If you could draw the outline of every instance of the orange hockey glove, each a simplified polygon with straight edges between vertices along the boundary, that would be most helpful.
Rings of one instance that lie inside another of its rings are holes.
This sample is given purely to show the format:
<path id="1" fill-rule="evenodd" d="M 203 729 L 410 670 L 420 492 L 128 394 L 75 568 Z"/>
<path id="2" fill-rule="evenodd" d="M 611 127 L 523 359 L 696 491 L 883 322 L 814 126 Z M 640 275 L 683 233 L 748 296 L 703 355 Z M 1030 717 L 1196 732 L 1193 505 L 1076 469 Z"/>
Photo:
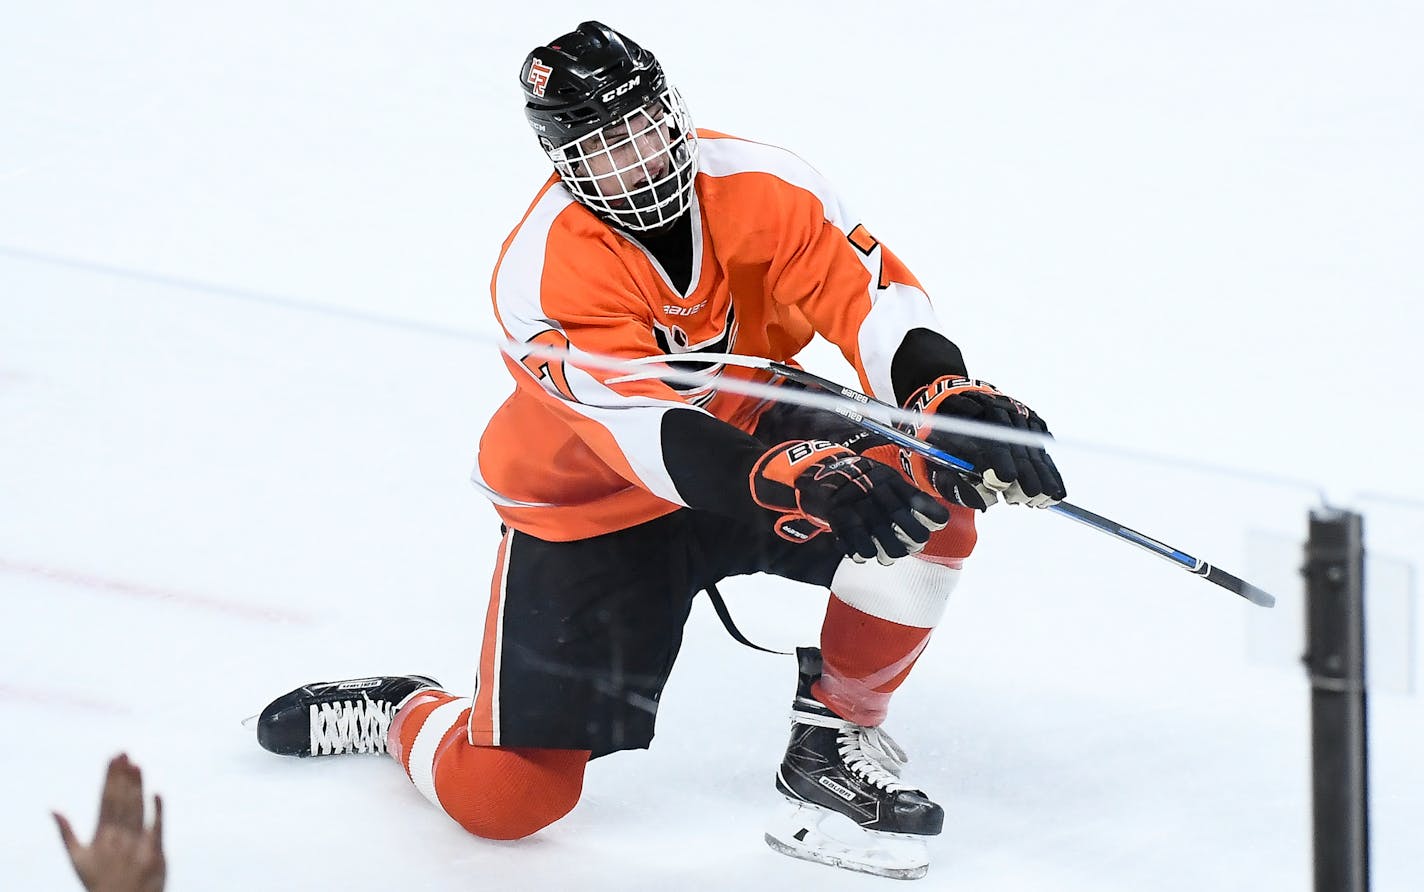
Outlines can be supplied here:
<path id="1" fill-rule="evenodd" d="M 779 536 L 795 541 L 806 541 L 829 529 L 849 557 L 862 562 L 872 557 L 885 565 L 922 549 L 932 531 L 943 528 L 949 520 L 948 510 L 928 494 L 907 483 L 895 469 L 826 441 L 804 440 L 783 443 L 767 451 L 751 470 L 750 487 L 755 503 L 780 514 L 774 525 Z"/>
<path id="2" fill-rule="evenodd" d="M 941 494 L 949 502 L 984 511 L 1002 497 L 1006 503 L 1048 507 L 1066 497 L 1066 488 L 1054 463 L 1044 449 L 934 430 L 922 424 L 916 432 L 917 437 L 973 465 L 983 478 L 976 478 L 927 461 L 923 456 L 902 449 L 901 462 L 916 484 Z M 1048 430 L 1041 418 L 1024 404 L 1004 394 L 985 382 L 954 376 L 944 376 L 912 394 L 905 407 L 912 411 L 997 424 L 1023 431 L 1047 434 Z"/>

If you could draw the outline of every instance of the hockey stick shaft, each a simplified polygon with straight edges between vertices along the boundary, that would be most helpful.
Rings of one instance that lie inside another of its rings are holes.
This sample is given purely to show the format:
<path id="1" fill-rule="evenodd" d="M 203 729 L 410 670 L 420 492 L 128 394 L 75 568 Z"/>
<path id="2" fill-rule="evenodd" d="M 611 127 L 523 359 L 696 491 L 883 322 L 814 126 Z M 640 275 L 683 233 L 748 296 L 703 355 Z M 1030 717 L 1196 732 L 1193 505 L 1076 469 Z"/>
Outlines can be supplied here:
<path id="1" fill-rule="evenodd" d="M 1205 561 L 1117 522 L 1066 501 L 1051 506 L 1048 510 L 1135 546 L 1184 569 L 1263 607 L 1274 606 L 1275 598 L 1263 590 Z M 903 431 L 847 408 L 839 414 L 930 460 L 956 471 L 978 477 L 978 473 L 971 464 Z M 888 406 L 870 397 L 795 367 L 775 363 L 768 369 L 784 379 L 844 396 L 859 402 Z"/>
<path id="2" fill-rule="evenodd" d="M 1273 607 L 1276 599 L 1265 591 L 1210 563 L 1110 519 L 1063 500 L 1047 510 L 1137 547 L 1263 607 Z M 691 361 L 708 361 L 766 370 L 783 379 L 841 397 L 870 408 L 874 407 L 894 411 L 895 407 L 862 393 L 799 368 L 759 357 L 743 357 L 738 355 L 689 353 L 663 357 L 649 357 L 642 362 Z M 928 459 L 963 474 L 979 477 L 973 465 L 895 427 L 853 409 L 848 405 L 835 411 L 852 422 Z M 644 376 L 635 375 L 622 378 L 628 380 Z"/>

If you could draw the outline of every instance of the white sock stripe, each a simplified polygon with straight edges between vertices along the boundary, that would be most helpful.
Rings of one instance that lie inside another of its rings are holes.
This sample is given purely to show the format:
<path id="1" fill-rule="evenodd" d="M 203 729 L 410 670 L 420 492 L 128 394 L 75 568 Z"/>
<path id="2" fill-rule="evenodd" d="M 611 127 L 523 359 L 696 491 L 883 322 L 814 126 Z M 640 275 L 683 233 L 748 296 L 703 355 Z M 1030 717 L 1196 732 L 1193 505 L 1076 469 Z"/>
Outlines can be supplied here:
<path id="1" fill-rule="evenodd" d="M 460 721 L 462 712 L 472 706 L 469 698 L 460 698 L 441 705 L 432 710 L 419 730 L 411 747 L 408 760 L 409 776 L 414 785 L 430 802 L 443 809 L 435 789 L 434 762 L 439 745 L 446 733 Z"/>
<path id="2" fill-rule="evenodd" d="M 957 584 L 961 570 L 912 556 L 884 566 L 872 561 L 860 564 L 847 559 L 841 562 L 832 581 L 831 589 L 839 599 L 864 613 L 903 625 L 921 628 L 935 628 L 942 617 L 949 596 Z"/>

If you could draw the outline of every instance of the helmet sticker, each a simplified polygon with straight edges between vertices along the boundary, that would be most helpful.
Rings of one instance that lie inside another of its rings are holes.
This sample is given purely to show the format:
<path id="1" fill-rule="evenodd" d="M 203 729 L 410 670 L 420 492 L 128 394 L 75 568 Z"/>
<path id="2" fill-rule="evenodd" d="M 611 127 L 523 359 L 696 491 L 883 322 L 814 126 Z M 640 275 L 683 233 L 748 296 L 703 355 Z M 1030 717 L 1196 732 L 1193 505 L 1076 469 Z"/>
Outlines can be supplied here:
<path id="1" fill-rule="evenodd" d="M 527 77 L 527 82 L 533 85 L 533 92 L 536 97 L 544 98 L 549 77 L 552 73 L 552 68 L 544 64 L 538 59 L 534 57 L 531 61 L 530 71 Z"/>

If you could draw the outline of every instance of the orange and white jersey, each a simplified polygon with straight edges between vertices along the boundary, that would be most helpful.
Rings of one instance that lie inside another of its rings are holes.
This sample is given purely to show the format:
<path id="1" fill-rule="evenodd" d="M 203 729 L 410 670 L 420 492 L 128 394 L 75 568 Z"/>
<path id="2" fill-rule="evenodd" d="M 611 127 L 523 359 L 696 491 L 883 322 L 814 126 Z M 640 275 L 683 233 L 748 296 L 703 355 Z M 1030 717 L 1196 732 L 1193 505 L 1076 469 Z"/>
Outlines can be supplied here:
<path id="1" fill-rule="evenodd" d="M 513 344 L 539 344 L 622 358 L 692 351 L 732 352 L 788 362 L 818 333 L 836 345 L 857 371 L 864 391 L 895 403 L 890 362 L 908 330 L 942 330 L 925 293 L 910 271 L 849 212 L 822 176 L 797 156 L 780 148 L 699 130 L 700 158 L 692 209 L 692 276 L 686 291 L 679 292 L 651 253 L 595 217 L 551 177 L 504 245 L 491 282 L 496 318 Z M 565 541 L 630 527 L 685 506 L 663 448 L 662 417 L 672 409 L 704 412 L 750 433 L 763 407 L 756 400 L 722 391 L 679 389 L 657 380 L 609 384 L 619 373 L 531 355 L 515 346 L 505 360 L 517 385 L 485 430 L 473 479 L 489 495 L 506 525 L 545 540 Z M 723 367 L 721 375 L 754 376 L 762 373 Z"/>

